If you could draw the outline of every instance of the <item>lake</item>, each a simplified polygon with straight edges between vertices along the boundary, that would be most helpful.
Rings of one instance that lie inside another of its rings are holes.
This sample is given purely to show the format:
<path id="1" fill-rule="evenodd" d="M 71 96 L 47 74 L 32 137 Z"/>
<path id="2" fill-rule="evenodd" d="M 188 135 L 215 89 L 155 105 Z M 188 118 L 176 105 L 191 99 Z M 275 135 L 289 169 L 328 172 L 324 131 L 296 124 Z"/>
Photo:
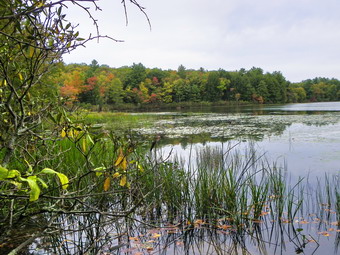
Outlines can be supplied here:
<path id="1" fill-rule="evenodd" d="M 219 148 L 226 151 L 232 147 L 243 155 L 251 148 L 259 158 L 265 158 L 265 161 L 282 169 L 292 186 L 303 178 L 304 187 L 302 193 L 304 203 L 309 204 L 308 200 L 314 200 L 315 204 L 307 210 L 308 214 L 295 218 L 294 226 L 300 231 L 304 230 L 302 237 L 309 242 L 300 242 L 300 247 L 294 243 L 294 238 L 300 239 L 296 236 L 292 238 L 288 236 L 275 244 L 271 243 L 273 236 L 268 233 L 267 239 L 263 237 L 265 250 L 259 251 L 259 245 L 250 238 L 244 243 L 248 254 L 290 254 L 294 253 L 315 254 L 338 254 L 339 235 L 338 224 L 334 224 L 339 217 L 333 208 L 320 206 L 313 195 L 318 189 L 323 193 L 326 189 L 323 181 L 328 178 L 332 179 L 331 189 L 337 188 L 339 184 L 340 162 L 340 102 L 331 102 L 329 103 L 316 103 L 292 104 L 269 106 L 264 105 L 256 106 L 244 106 L 231 109 L 226 107 L 215 107 L 196 109 L 185 111 L 155 113 L 159 118 L 151 127 L 134 129 L 140 134 L 150 136 L 157 135 L 161 137 L 159 144 L 159 156 L 176 158 L 180 157 L 185 167 L 196 168 L 196 156 L 205 148 L 210 147 Z M 333 212 L 326 220 L 319 220 L 319 215 L 322 210 Z M 205 254 L 196 252 L 193 247 L 189 254 Z M 242 251 L 228 251 L 228 254 L 238 254 Z M 211 254 L 219 254 L 215 249 Z M 206 249 L 208 245 L 203 245 L 202 250 Z M 321 222 L 328 222 L 321 227 Z M 219 245 L 225 245 L 224 241 Z"/>
<path id="2" fill-rule="evenodd" d="M 134 120 L 128 127 L 135 136 L 132 140 L 140 140 L 144 145 L 141 158 L 147 162 L 148 169 L 141 170 L 136 159 L 125 164 L 138 165 L 137 170 L 121 172 L 135 178 L 130 187 L 125 187 L 112 177 L 111 189 L 107 193 L 102 191 L 103 180 L 98 186 L 100 192 L 91 199 L 82 196 L 85 202 L 78 203 L 79 209 L 89 207 L 92 213 L 70 215 L 61 214 L 56 221 L 59 227 L 48 236 L 37 239 L 30 247 L 33 254 L 81 254 L 90 250 L 94 254 L 124 254 L 128 255 L 155 254 L 173 255 L 180 254 L 196 255 L 231 254 L 263 255 L 272 254 L 337 254 L 340 241 L 339 215 L 340 205 L 340 102 L 302 104 L 205 107 L 167 112 L 130 113 Z M 126 217 L 118 217 L 116 212 L 125 211 L 128 203 L 139 205 Z M 103 150 L 99 156 L 104 158 L 107 151 Z M 157 141 L 151 151 L 150 147 L 153 140 Z"/>
<path id="3" fill-rule="evenodd" d="M 144 135 L 153 135 L 157 134 L 162 137 L 161 144 L 162 150 L 166 155 L 171 151 L 180 155 L 187 161 L 192 150 L 199 150 L 204 147 L 210 146 L 227 148 L 231 144 L 239 143 L 238 149 L 242 150 L 250 146 L 254 147 L 259 155 L 264 155 L 268 160 L 277 162 L 280 166 L 285 166 L 292 175 L 299 176 L 321 176 L 325 173 L 338 174 L 340 169 L 340 102 L 333 102 L 329 103 L 313 103 L 266 106 L 245 106 L 234 109 L 220 107 L 210 108 L 211 112 L 205 112 L 209 109 L 198 110 L 188 113 L 175 112 L 153 113 L 159 115 L 159 120 L 151 127 L 134 130 Z"/>

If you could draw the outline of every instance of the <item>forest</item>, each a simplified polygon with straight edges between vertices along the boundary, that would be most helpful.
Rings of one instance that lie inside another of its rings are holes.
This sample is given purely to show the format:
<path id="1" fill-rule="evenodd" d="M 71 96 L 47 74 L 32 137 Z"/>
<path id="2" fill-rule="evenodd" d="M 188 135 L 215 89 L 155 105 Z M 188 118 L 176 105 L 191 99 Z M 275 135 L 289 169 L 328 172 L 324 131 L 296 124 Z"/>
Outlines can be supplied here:
<path id="1" fill-rule="evenodd" d="M 157 68 L 147 68 L 141 63 L 131 65 L 118 68 L 113 68 L 106 65 L 100 65 L 94 60 L 89 64 L 67 64 L 60 63 L 52 75 L 51 84 L 69 104 L 80 103 L 99 106 L 108 105 L 114 107 L 126 104 L 143 105 L 165 105 L 173 103 L 190 102 L 205 102 L 240 101 L 264 104 L 331 101 L 340 100 L 340 81 L 336 79 L 324 78 L 317 78 L 305 80 L 298 83 L 291 83 L 278 71 L 269 73 L 260 68 L 254 67 L 249 70 L 242 69 L 235 71 L 228 71 L 221 69 L 214 71 L 208 71 L 203 68 L 197 70 L 187 69 L 181 64 L 177 70 L 164 70 Z"/>

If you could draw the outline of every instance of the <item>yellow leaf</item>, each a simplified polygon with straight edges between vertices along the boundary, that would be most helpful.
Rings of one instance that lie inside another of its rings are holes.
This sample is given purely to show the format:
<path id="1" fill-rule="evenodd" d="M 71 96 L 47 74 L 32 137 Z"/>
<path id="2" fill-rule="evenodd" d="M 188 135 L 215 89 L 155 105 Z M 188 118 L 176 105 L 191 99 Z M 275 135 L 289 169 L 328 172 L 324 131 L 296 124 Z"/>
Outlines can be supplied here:
<path id="1" fill-rule="evenodd" d="M 157 238 L 161 237 L 161 234 L 155 233 L 152 235 L 152 238 Z"/>
<path id="2" fill-rule="evenodd" d="M 19 78 L 22 82 L 23 78 L 23 77 L 21 73 L 18 73 Z"/>
<path id="3" fill-rule="evenodd" d="M 122 175 L 118 172 L 115 172 L 112 177 L 113 177 L 114 179 L 119 177 Z"/>
<path id="4" fill-rule="evenodd" d="M 125 158 L 123 153 L 121 149 L 120 148 L 120 152 L 118 157 L 115 163 L 115 166 L 119 166 L 123 160 Z"/>
<path id="5" fill-rule="evenodd" d="M 61 132 L 61 136 L 63 139 L 66 135 L 65 129 L 63 128 Z"/>
<path id="6" fill-rule="evenodd" d="M 123 153 L 122 149 L 120 149 L 120 152 L 118 157 L 115 163 L 115 166 L 117 166 L 121 168 L 122 170 L 126 170 L 127 168 L 127 162 L 126 158 Z"/>
<path id="7" fill-rule="evenodd" d="M 68 133 L 67 133 L 69 137 L 73 138 L 74 137 L 72 128 L 69 132 L 68 130 Z"/>
<path id="8" fill-rule="evenodd" d="M 111 179 L 110 177 L 107 177 L 104 182 L 104 188 L 103 186 L 104 191 L 108 191 L 110 187 Z"/>
<path id="9" fill-rule="evenodd" d="M 120 186 L 124 187 L 125 186 L 127 182 L 127 178 L 125 174 L 124 177 L 123 175 L 120 181 Z"/>

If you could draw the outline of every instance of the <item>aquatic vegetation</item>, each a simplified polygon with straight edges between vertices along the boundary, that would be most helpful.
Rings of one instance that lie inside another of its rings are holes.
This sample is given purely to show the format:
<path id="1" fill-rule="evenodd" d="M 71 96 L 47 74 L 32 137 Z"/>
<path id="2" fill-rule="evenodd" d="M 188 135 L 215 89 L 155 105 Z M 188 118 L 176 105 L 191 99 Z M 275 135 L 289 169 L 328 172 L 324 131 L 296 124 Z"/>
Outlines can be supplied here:
<path id="1" fill-rule="evenodd" d="M 78 254 L 85 250 L 91 253 L 115 253 L 140 254 L 147 252 L 155 254 L 199 254 L 237 254 L 289 254 L 302 252 L 306 250 L 317 250 L 320 245 L 326 246 L 333 242 L 334 246 L 330 247 L 329 254 L 337 247 L 339 219 L 339 192 L 326 187 L 339 186 L 339 176 L 327 177 L 324 182 L 320 180 L 318 188 L 311 188 L 307 180 L 301 179 L 294 183 L 289 180 L 284 168 L 268 162 L 263 155 L 258 155 L 254 149 L 250 148 L 246 151 L 238 151 L 237 147 L 217 148 L 206 147 L 202 150 L 194 151 L 197 160 L 190 165 L 180 160 L 180 156 L 161 155 L 152 150 L 138 162 L 144 170 L 129 173 L 131 186 L 122 193 L 118 192 L 120 183 L 114 180 L 103 196 L 97 195 L 85 203 L 90 208 L 97 208 L 93 213 L 75 215 L 61 214 L 58 221 L 60 231 L 44 238 L 37 239 L 34 247 L 41 246 L 44 251 Z M 121 217 L 115 213 L 121 210 L 127 210 L 127 204 L 139 205 L 126 217 Z M 105 182 L 103 182 L 98 188 L 105 189 Z"/>

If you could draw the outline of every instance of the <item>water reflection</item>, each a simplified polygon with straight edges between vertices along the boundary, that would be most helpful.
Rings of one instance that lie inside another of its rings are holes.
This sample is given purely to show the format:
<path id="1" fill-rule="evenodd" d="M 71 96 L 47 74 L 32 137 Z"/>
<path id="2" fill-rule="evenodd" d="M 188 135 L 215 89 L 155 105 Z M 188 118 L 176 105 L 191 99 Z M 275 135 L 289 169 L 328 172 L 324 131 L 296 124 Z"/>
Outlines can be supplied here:
<path id="1" fill-rule="evenodd" d="M 166 185 L 160 186 L 155 195 L 163 198 L 160 207 L 149 203 L 124 218 L 116 216 L 117 210 L 109 195 L 99 197 L 85 204 L 92 209 L 86 213 L 72 214 L 63 214 L 57 217 L 44 236 L 37 240 L 30 248 L 33 254 L 132 254 L 162 254 L 166 255 L 185 254 L 241 254 L 256 255 L 279 254 L 337 254 L 338 250 L 340 229 L 339 224 L 340 194 L 338 188 L 340 184 L 339 175 L 328 175 L 316 185 L 310 185 L 308 179 L 292 181 L 287 173 L 270 164 L 265 158 L 257 155 L 255 149 L 233 151 L 236 147 L 214 148 L 208 146 L 197 152 L 196 167 L 187 170 L 190 178 L 186 179 L 190 192 L 181 191 L 189 198 L 184 201 L 178 201 L 176 216 L 168 213 L 171 209 L 165 200 Z M 220 185 L 233 179 L 239 183 L 220 190 Z M 164 174 L 158 169 L 157 175 L 163 179 L 170 169 L 165 169 Z M 197 196 L 202 188 L 207 191 L 203 197 Z M 228 198 L 228 192 L 232 192 L 234 200 Z M 203 185 L 206 181 L 211 184 L 210 188 Z M 233 173 L 227 173 L 232 166 Z M 158 161 L 162 155 L 156 155 Z M 177 192 L 172 188 L 170 192 Z M 221 198 L 216 201 L 214 197 Z M 231 202 L 236 203 L 230 207 Z M 178 169 L 172 169 L 177 173 Z M 211 206 L 206 205 L 211 202 Z"/>

